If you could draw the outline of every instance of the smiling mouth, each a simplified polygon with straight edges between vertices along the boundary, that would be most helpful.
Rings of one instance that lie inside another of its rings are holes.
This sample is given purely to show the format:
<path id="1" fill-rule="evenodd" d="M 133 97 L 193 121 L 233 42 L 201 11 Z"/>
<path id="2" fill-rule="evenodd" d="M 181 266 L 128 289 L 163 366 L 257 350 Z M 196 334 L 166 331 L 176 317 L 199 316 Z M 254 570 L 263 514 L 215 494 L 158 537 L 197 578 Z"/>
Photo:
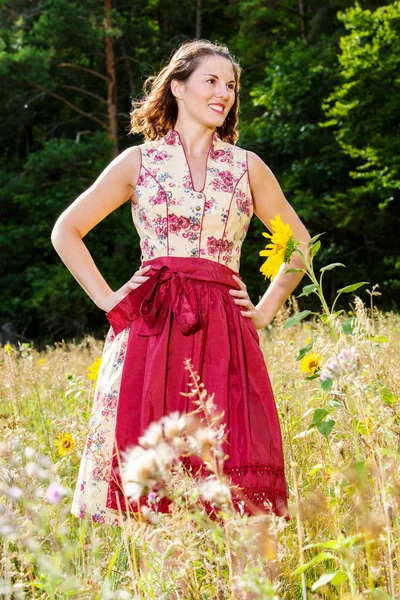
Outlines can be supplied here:
<path id="1" fill-rule="evenodd" d="M 218 107 L 214 105 L 209 105 L 210 109 L 219 114 L 223 114 L 225 109 L 221 107 Z"/>

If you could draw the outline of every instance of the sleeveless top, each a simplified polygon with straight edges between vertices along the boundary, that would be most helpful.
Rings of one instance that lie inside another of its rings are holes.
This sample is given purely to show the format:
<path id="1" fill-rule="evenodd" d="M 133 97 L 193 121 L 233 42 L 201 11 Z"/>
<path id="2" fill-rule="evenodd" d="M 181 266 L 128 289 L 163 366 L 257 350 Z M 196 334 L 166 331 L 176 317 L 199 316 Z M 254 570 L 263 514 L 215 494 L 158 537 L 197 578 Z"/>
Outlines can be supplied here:
<path id="1" fill-rule="evenodd" d="M 225 265 L 239 273 L 241 248 L 246 235 L 253 212 L 253 205 L 249 181 L 247 151 L 220 139 L 214 131 L 208 154 L 203 190 L 194 190 L 190 169 L 179 133 L 172 128 L 163 138 L 142 144 L 140 172 L 135 190 L 138 203 L 132 203 L 132 219 L 140 238 L 141 261 L 163 256 L 205 258 Z"/>

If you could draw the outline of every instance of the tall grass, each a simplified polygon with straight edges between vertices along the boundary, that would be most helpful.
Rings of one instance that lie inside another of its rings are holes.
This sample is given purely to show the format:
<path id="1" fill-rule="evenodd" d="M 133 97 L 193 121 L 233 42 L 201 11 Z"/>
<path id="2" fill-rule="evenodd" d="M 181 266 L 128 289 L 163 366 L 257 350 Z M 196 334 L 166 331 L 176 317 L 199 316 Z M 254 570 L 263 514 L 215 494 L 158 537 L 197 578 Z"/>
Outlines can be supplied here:
<path id="1" fill-rule="evenodd" d="M 277 402 L 284 443 L 291 518 L 289 522 L 274 515 L 255 524 L 222 502 L 223 517 L 214 521 L 198 506 L 195 483 L 177 468 L 168 484 L 171 492 L 179 490 L 171 516 L 147 511 L 140 520 L 130 519 L 120 528 L 77 519 L 69 511 L 93 399 L 95 380 L 89 379 L 87 369 L 102 352 L 103 342 L 87 336 L 80 344 L 58 343 L 41 353 L 28 344 L 0 349 L 1 372 L 0 385 L 0 541 L 0 597 L 50 599 L 76 597 L 80 599 L 259 598 L 283 599 L 398 598 L 400 593 L 399 503 L 400 499 L 399 442 L 400 316 L 381 312 L 355 299 L 351 314 L 341 315 L 339 335 L 335 337 L 320 320 L 302 321 L 287 330 L 282 327 L 292 310 L 286 305 L 260 337 Z M 320 369 L 307 375 L 300 368 L 302 355 L 307 356 L 307 346 L 321 359 Z M 56 446 L 57 436 L 70 433 L 73 441 L 62 450 Z"/>

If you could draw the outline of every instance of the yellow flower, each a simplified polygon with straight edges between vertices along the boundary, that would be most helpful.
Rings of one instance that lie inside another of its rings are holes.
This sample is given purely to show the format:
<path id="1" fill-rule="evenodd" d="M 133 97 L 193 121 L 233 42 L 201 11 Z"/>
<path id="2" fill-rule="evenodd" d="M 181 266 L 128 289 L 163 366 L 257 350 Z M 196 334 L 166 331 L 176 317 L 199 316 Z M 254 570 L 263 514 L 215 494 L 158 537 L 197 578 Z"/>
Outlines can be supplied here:
<path id="1" fill-rule="evenodd" d="M 3 346 L 4 353 L 5 352 L 10 355 L 11 355 L 14 350 L 13 346 L 10 344 L 8 343 Z"/>
<path id="2" fill-rule="evenodd" d="M 276 220 L 270 219 L 272 234 L 262 232 L 262 235 L 270 239 L 271 243 L 266 245 L 265 249 L 259 252 L 260 255 L 268 257 L 259 270 L 272 281 L 277 274 L 283 262 L 288 262 L 296 248 L 297 243 L 293 237 L 293 232 L 288 223 L 284 224 L 281 219 L 280 215 L 277 215 Z"/>
<path id="3" fill-rule="evenodd" d="M 41 366 L 42 365 L 44 364 L 45 360 L 43 357 L 37 360 L 37 365 Z"/>
<path id="4" fill-rule="evenodd" d="M 300 365 L 302 373 L 310 374 L 314 375 L 316 371 L 320 368 L 320 364 L 323 356 L 318 355 L 314 352 L 315 353 L 310 353 L 305 356 L 301 361 Z"/>
<path id="5" fill-rule="evenodd" d="M 310 337 L 308 337 L 305 342 L 306 345 L 312 341 L 312 338 Z"/>
<path id="6" fill-rule="evenodd" d="M 102 357 L 98 356 L 100 357 L 97 357 L 93 363 L 93 364 L 88 367 L 87 368 L 87 375 L 89 379 L 93 380 L 97 380 L 98 378 L 99 371 L 102 360 Z"/>
<path id="7" fill-rule="evenodd" d="M 74 440 L 73 436 L 69 433 L 66 433 L 57 435 L 57 440 L 55 444 L 60 455 L 63 456 L 71 452 L 74 446 Z"/>

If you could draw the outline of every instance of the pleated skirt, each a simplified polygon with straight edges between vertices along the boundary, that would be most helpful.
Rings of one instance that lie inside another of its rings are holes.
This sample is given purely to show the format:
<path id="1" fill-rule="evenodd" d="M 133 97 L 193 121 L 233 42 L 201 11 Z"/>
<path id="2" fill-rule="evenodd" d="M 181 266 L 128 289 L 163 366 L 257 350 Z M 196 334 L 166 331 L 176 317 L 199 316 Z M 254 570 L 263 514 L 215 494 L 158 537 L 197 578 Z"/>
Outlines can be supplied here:
<path id="1" fill-rule="evenodd" d="M 119 510 L 136 512 L 139 506 L 132 500 L 127 507 L 122 491 L 117 455 L 136 445 L 148 426 L 171 412 L 189 413 L 197 408 L 192 398 L 181 394 L 190 391 L 190 373 L 185 367 L 185 359 L 189 358 L 209 394 L 214 393 L 214 402 L 223 415 L 226 431 L 224 471 L 236 490 L 232 497 L 235 508 L 249 514 L 271 511 L 290 520 L 281 430 L 274 396 L 256 328 L 250 318 L 241 315 L 243 308 L 236 304 L 228 290 L 239 287 L 231 275 L 241 276 L 227 266 L 208 259 L 185 257 L 160 257 L 143 262 L 142 266 L 151 265 L 147 281 L 133 290 L 105 315 L 110 325 L 105 341 L 84 450 L 81 459 L 71 510 L 79 518 L 89 517 L 94 522 L 120 525 Z M 167 513 L 171 503 L 164 497 L 158 505 L 158 511 Z M 139 500 L 141 506 L 147 505 L 147 495 Z M 184 457 L 183 462 L 190 467 L 191 457 Z M 193 467 L 199 465 L 194 456 Z"/>

